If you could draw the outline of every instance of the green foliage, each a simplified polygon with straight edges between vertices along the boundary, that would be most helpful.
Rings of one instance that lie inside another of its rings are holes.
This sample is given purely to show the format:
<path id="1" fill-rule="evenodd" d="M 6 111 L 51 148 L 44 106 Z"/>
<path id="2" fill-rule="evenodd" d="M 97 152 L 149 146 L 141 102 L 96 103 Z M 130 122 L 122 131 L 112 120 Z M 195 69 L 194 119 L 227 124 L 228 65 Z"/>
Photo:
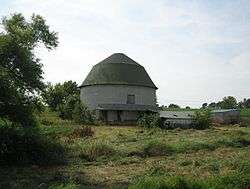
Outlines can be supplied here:
<path id="1" fill-rule="evenodd" d="M 217 103 L 213 102 L 211 102 L 208 106 L 209 108 L 213 108 L 211 109 L 217 108 Z"/>
<path id="2" fill-rule="evenodd" d="M 159 114 L 155 113 L 146 113 L 142 114 L 139 118 L 137 122 L 138 125 L 146 128 L 150 128 L 161 127 L 161 120 L 159 116 Z"/>
<path id="3" fill-rule="evenodd" d="M 73 114 L 72 116 L 74 121 L 78 123 L 87 124 L 94 124 L 95 122 L 95 120 L 94 113 L 89 110 L 88 109 L 84 104 L 79 101 L 80 102 L 76 103 L 72 113 Z"/>
<path id="4" fill-rule="evenodd" d="M 59 126 L 61 127 L 66 126 L 70 126 L 72 123 L 72 121 L 68 120 L 64 120 L 59 117 L 57 112 L 50 111 L 50 110 L 46 108 L 42 113 L 37 116 L 39 123 L 41 123 L 41 125 L 46 126 Z"/>
<path id="5" fill-rule="evenodd" d="M 242 117 L 246 117 L 250 118 L 250 108 L 243 108 L 245 109 L 241 109 L 240 116 Z"/>
<path id="6" fill-rule="evenodd" d="M 202 106 L 202 108 L 205 108 L 209 105 L 207 103 L 203 103 Z"/>
<path id="7" fill-rule="evenodd" d="M 236 98 L 232 96 L 227 96 L 222 99 L 222 101 L 216 102 L 218 103 L 214 102 L 213 102 L 207 105 L 207 103 L 205 103 L 201 106 L 204 108 L 208 107 L 214 109 L 218 108 L 225 109 L 234 109 L 238 107 L 239 105 L 240 109 L 242 107 L 244 103 L 242 102 L 241 101 L 238 105 Z"/>
<path id="8" fill-rule="evenodd" d="M 25 129 L 21 127 L 18 127 L 9 122 L 1 123 L 0 128 L 0 165 L 26 165 L 28 164 L 43 165 L 60 164 L 65 163 L 64 155 L 65 151 L 63 147 L 57 143 L 51 138 L 47 138 L 46 136 L 41 135 L 37 128 L 31 129 Z"/>
<path id="9" fill-rule="evenodd" d="M 193 128 L 198 129 L 206 129 L 210 127 L 212 123 L 211 117 L 211 113 L 209 109 L 203 109 L 205 110 L 201 110 L 195 111 L 195 113 L 193 117 L 193 121 L 192 126 L 193 124 Z"/>
<path id="10" fill-rule="evenodd" d="M 71 81 L 67 81 L 62 84 L 59 83 L 53 86 L 54 85 L 48 84 L 48 85 L 45 91 L 42 95 L 44 100 L 49 106 L 53 111 L 57 111 L 62 119 L 74 120 L 75 122 L 85 124 L 94 124 L 95 121 L 94 114 L 90 111 L 88 109 L 80 100 L 80 94 L 76 82 Z"/>
<path id="11" fill-rule="evenodd" d="M 62 84 L 58 83 L 54 85 L 53 85 L 50 83 L 48 83 L 43 93 L 42 92 L 42 96 L 44 100 L 52 110 L 56 111 L 59 108 L 67 103 L 67 101 L 72 101 L 72 98 L 79 98 L 79 90 L 77 86 L 77 83 L 70 80 L 71 81 L 67 81 Z"/>
<path id="12" fill-rule="evenodd" d="M 59 118 L 60 117 L 63 119 L 73 119 L 73 112 L 76 106 L 81 103 L 79 97 L 80 96 L 75 95 L 71 95 L 66 98 L 64 103 L 60 104 L 57 109 L 59 114 Z"/>
<path id="13" fill-rule="evenodd" d="M 227 96 L 226 98 L 225 96 L 221 102 L 219 102 L 219 107 L 220 107 L 224 109 L 230 109 L 237 108 L 237 101 L 235 97 L 231 96 Z"/>
<path id="14" fill-rule="evenodd" d="M 167 107 L 170 108 L 174 108 L 179 109 L 181 107 L 179 105 L 175 104 L 171 104 Z"/>
<path id="15" fill-rule="evenodd" d="M 38 99 L 35 94 L 39 94 L 43 89 L 44 85 L 42 81 L 43 77 L 42 65 L 34 53 L 34 48 L 38 46 L 38 44 L 44 44 L 47 49 L 51 49 L 56 47 L 58 43 L 57 33 L 51 32 L 42 17 L 38 15 L 33 15 L 30 22 L 26 21 L 24 17 L 20 14 L 14 14 L 9 18 L 5 17 L 2 21 L 1 25 L 4 31 L 0 35 L 0 116 L 9 119 L 14 122 L 23 124 L 21 126 L 32 126 L 36 125 L 33 114 L 34 110 L 37 106 Z"/>

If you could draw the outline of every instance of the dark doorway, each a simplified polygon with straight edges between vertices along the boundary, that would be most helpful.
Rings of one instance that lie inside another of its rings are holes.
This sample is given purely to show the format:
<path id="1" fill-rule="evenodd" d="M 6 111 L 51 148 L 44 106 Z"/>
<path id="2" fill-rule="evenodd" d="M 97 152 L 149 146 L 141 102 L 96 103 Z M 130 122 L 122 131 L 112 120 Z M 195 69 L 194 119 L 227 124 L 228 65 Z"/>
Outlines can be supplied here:
<path id="1" fill-rule="evenodd" d="M 103 121 L 107 122 L 107 111 L 102 111 L 102 117 Z"/>
<path id="2" fill-rule="evenodd" d="M 122 111 L 118 110 L 117 113 L 117 121 L 120 122 L 121 122 L 121 115 Z"/>

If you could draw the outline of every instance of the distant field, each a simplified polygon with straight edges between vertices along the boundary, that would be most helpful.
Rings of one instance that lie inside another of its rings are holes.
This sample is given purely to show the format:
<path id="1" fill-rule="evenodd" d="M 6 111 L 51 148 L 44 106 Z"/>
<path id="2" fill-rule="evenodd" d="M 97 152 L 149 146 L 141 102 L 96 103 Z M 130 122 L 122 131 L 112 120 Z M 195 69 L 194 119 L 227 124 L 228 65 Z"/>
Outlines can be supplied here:
<path id="1" fill-rule="evenodd" d="M 249 117 L 250 119 L 250 108 L 244 108 L 246 109 L 241 109 L 241 115 L 240 113 L 241 117 Z"/>
<path id="2" fill-rule="evenodd" d="M 159 176 L 164 179 L 180 176 L 184 178 L 202 180 L 208 183 L 212 181 L 224 184 L 231 183 L 237 186 L 236 188 L 243 188 L 241 184 L 250 184 L 250 127 L 228 126 L 215 127 L 205 130 L 196 130 L 190 129 L 184 130 L 178 129 L 172 130 L 148 129 L 132 126 L 92 126 L 93 134 L 87 129 L 85 131 L 83 125 L 79 125 L 69 121 L 64 121 L 58 118 L 56 114 L 48 113 L 40 116 L 41 129 L 44 134 L 53 138 L 57 138 L 60 143 L 67 149 L 67 164 L 62 166 L 48 167 L 40 167 L 36 166 L 26 167 L 6 167 L 0 169 L 0 188 L 40 188 L 37 186 L 43 186 L 43 188 L 54 185 L 52 188 L 62 189 L 66 186 L 71 189 L 78 188 L 79 185 L 82 188 L 98 189 L 107 188 L 128 188 L 129 185 L 135 185 L 130 188 L 139 188 L 140 182 L 137 186 L 137 182 L 146 178 L 151 182 L 156 182 L 150 178 L 158 179 Z M 243 115 L 248 115 L 249 110 L 244 111 Z M 90 137 L 83 137 L 88 134 Z"/>
<path id="3" fill-rule="evenodd" d="M 179 108 L 167 108 L 163 110 L 166 111 L 195 111 L 200 109 L 193 109 Z"/>

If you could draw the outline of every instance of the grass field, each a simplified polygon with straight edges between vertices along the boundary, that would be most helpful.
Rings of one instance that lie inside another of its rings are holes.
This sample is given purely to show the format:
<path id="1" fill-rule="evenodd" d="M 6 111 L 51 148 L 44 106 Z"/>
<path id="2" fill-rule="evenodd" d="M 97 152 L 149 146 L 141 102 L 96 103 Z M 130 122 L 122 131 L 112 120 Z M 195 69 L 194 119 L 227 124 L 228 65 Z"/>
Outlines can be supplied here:
<path id="1" fill-rule="evenodd" d="M 250 108 L 244 108 L 246 109 L 241 109 L 241 117 L 246 117 L 250 118 Z"/>
<path id="2" fill-rule="evenodd" d="M 67 149 L 67 161 L 64 165 L 58 166 L 42 167 L 35 165 L 27 167 L 5 167 L 0 169 L 0 188 L 79 188 L 91 188 L 95 189 L 108 188 L 129 188 L 147 188 L 141 186 L 156 182 L 159 184 L 159 180 L 155 181 L 155 177 L 163 178 L 167 179 L 178 176 L 185 178 L 210 182 L 219 178 L 223 178 L 220 182 L 224 182 L 233 175 L 234 181 L 241 188 L 245 188 L 249 187 L 250 169 L 250 127 L 228 126 L 215 127 L 205 130 L 197 130 L 189 129 L 185 130 L 177 129 L 173 130 L 147 129 L 129 126 L 95 126 L 88 128 L 69 121 L 64 121 L 58 118 L 55 113 L 47 113 L 40 116 L 41 128 L 43 134 L 56 139 Z M 248 115 L 248 110 L 241 114 Z M 143 184 L 139 182 L 145 180 Z"/>

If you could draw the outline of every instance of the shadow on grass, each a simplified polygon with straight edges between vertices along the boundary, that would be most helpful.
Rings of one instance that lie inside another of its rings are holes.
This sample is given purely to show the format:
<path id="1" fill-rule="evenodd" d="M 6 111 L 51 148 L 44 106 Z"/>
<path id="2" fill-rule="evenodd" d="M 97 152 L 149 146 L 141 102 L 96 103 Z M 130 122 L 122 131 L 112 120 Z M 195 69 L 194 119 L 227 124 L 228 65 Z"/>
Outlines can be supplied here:
<path id="1" fill-rule="evenodd" d="M 9 167 L 2 167 L 0 170 L 0 188 L 17 189 L 23 188 L 26 189 L 32 188 L 41 189 L 79 189 L 102 189 L 106 188 L 105 186 L 91 183 L 88 182 L 88 180 L 83 172 L 73 172 L 63 170 L 63 167 L 43 167 L 34 166 L 30 167 L 22 167 L 17 168 Z M 118 188 L 125 188 L 126 185 L 121 184 Z M 115 186 L 111 188 L 117 188 Z"/>

